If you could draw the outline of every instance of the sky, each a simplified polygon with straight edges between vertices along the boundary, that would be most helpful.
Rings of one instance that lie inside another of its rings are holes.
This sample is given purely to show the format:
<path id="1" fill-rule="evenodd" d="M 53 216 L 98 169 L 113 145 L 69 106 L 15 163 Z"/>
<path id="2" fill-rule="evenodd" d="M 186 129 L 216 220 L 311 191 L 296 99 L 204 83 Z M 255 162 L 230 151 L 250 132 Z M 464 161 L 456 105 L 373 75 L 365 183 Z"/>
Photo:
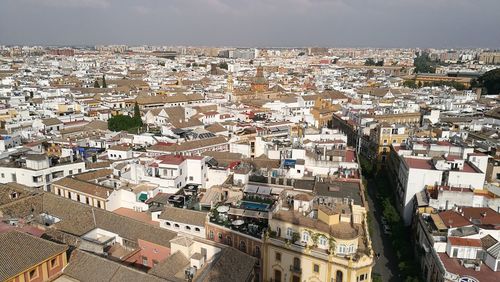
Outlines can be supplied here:
<path id="1" fill-rule="evenodd" d="M 0 45 L 94 45 L 105 44 L 222 46 L 245 47 L 305 47 L 310 46 L 333 47 L 429 48 L 466 48 L 471 47 L 500 48 L 500 0 L 0 0 Z"/>

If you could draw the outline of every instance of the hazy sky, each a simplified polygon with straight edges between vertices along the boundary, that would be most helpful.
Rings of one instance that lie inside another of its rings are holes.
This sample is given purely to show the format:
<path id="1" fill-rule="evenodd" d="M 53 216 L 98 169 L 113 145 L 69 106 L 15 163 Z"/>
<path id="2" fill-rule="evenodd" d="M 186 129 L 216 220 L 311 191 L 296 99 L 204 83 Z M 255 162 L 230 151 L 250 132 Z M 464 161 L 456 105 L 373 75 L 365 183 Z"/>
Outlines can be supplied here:
<path id="1" fill-rule="evenodd" d="M 161 45 L 252 46 L 260 47 L 305 46 L 358 47 L 479 47 L 500 48 L 500 0 L 0 0 L 0 44 L 89 45 L 100 44 Z"/>

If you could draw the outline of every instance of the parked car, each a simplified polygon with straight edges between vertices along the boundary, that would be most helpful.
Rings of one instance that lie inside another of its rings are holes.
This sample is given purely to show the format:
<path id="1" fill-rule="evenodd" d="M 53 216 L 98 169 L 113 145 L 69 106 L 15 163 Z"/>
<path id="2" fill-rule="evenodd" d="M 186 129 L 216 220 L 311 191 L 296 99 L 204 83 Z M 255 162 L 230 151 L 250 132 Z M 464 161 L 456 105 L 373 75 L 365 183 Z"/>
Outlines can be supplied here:
<path id="1" fill-rule="evenodd" d="M 389 226 L 387 225 L 383 225 L 383 230 L 384 234 L 388 235 L 392 234 L 392 232 Z"/>
<path id="2" fill-rule="evenodd" d="M 386 217 L 381 217 L 381 221 L 383 225 L 388 225 L 388 223 L 386 219 L 384 218 Z"/>

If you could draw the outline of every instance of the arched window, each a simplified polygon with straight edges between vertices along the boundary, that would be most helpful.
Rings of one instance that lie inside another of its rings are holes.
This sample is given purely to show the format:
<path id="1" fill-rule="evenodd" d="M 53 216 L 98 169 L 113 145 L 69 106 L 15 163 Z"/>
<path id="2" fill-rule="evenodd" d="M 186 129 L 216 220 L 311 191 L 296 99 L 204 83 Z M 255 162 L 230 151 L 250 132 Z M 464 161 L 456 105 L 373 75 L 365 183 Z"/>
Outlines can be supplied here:
<path id="1" fill-rule="evenodd" d="M 195 230 L 195 232 L 200 232 L 200 228 L 196 227 Z"/>
<path id="2" fill-rule="evenodd" d="M 342 244 L 341 243 L 338 247 L 338 253 L 340 254 L 344 254 L 346 251 L 346 246 Z"/>
<path id="3" fill-rule="evenodd" d="M 214 232 L 211 230 L 209 233 L 209 239 L 212 239 L 213 241 L 214 237 Z"/>
<path id="4" fill-rule="evenodd" d="M 246 253 L 246 243 L 244 241 L 240 241 L 239 247 L 240 251 L 242 251 Z"/>
<path id="5" fill-rule="evenodd" d="M 179 224 L 174 224 L 174 227 L 178 229 L 179 228 L 180 228 Z"/>
<path id="6" fill-rule="evenodd" d="M 327 245 L 327 241 L 328 242 L 326 237 L 324 236 L 320 236 L 318 240 L 319 242 L 318 241 L 319 246 L 324 247 L 328 246 Z"/>
<path id="7" fill-rule="evenodd" d="M 171 223 L 169 222 L 164 223 L 167 225 L 165 226 L 171 226 Z"/>
<path id="8" fill-rule="evenodd" d="M 185 226 L 185 229 L 189 231 L 191 230 L 191 227 L 189 226 Z"/>
<path id="9" fill-rule="evenodd" d="M 335 282 L 343 282 L 343 272 L 339 270 L 336 273 L 336 278 Z"/>
<path id="10" fill-rule="evenodd" d="M 260 248 L 259 246 L 255 246 L 254 252 L 254 256 L 258 258 L 260 258 Z"/>

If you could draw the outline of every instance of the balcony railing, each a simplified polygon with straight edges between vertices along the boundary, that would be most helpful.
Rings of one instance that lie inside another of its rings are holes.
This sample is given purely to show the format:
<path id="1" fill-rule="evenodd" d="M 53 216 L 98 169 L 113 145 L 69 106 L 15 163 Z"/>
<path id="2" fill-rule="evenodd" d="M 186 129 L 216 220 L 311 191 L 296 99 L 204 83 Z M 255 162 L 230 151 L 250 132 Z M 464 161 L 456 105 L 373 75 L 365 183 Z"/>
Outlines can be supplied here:
<path id="1" fill-rule="evenodd" d="M 302 271 L 300 266 L 298 266 L 290 265 L 290 270 L 292 273 L 301 274 Z"/>

